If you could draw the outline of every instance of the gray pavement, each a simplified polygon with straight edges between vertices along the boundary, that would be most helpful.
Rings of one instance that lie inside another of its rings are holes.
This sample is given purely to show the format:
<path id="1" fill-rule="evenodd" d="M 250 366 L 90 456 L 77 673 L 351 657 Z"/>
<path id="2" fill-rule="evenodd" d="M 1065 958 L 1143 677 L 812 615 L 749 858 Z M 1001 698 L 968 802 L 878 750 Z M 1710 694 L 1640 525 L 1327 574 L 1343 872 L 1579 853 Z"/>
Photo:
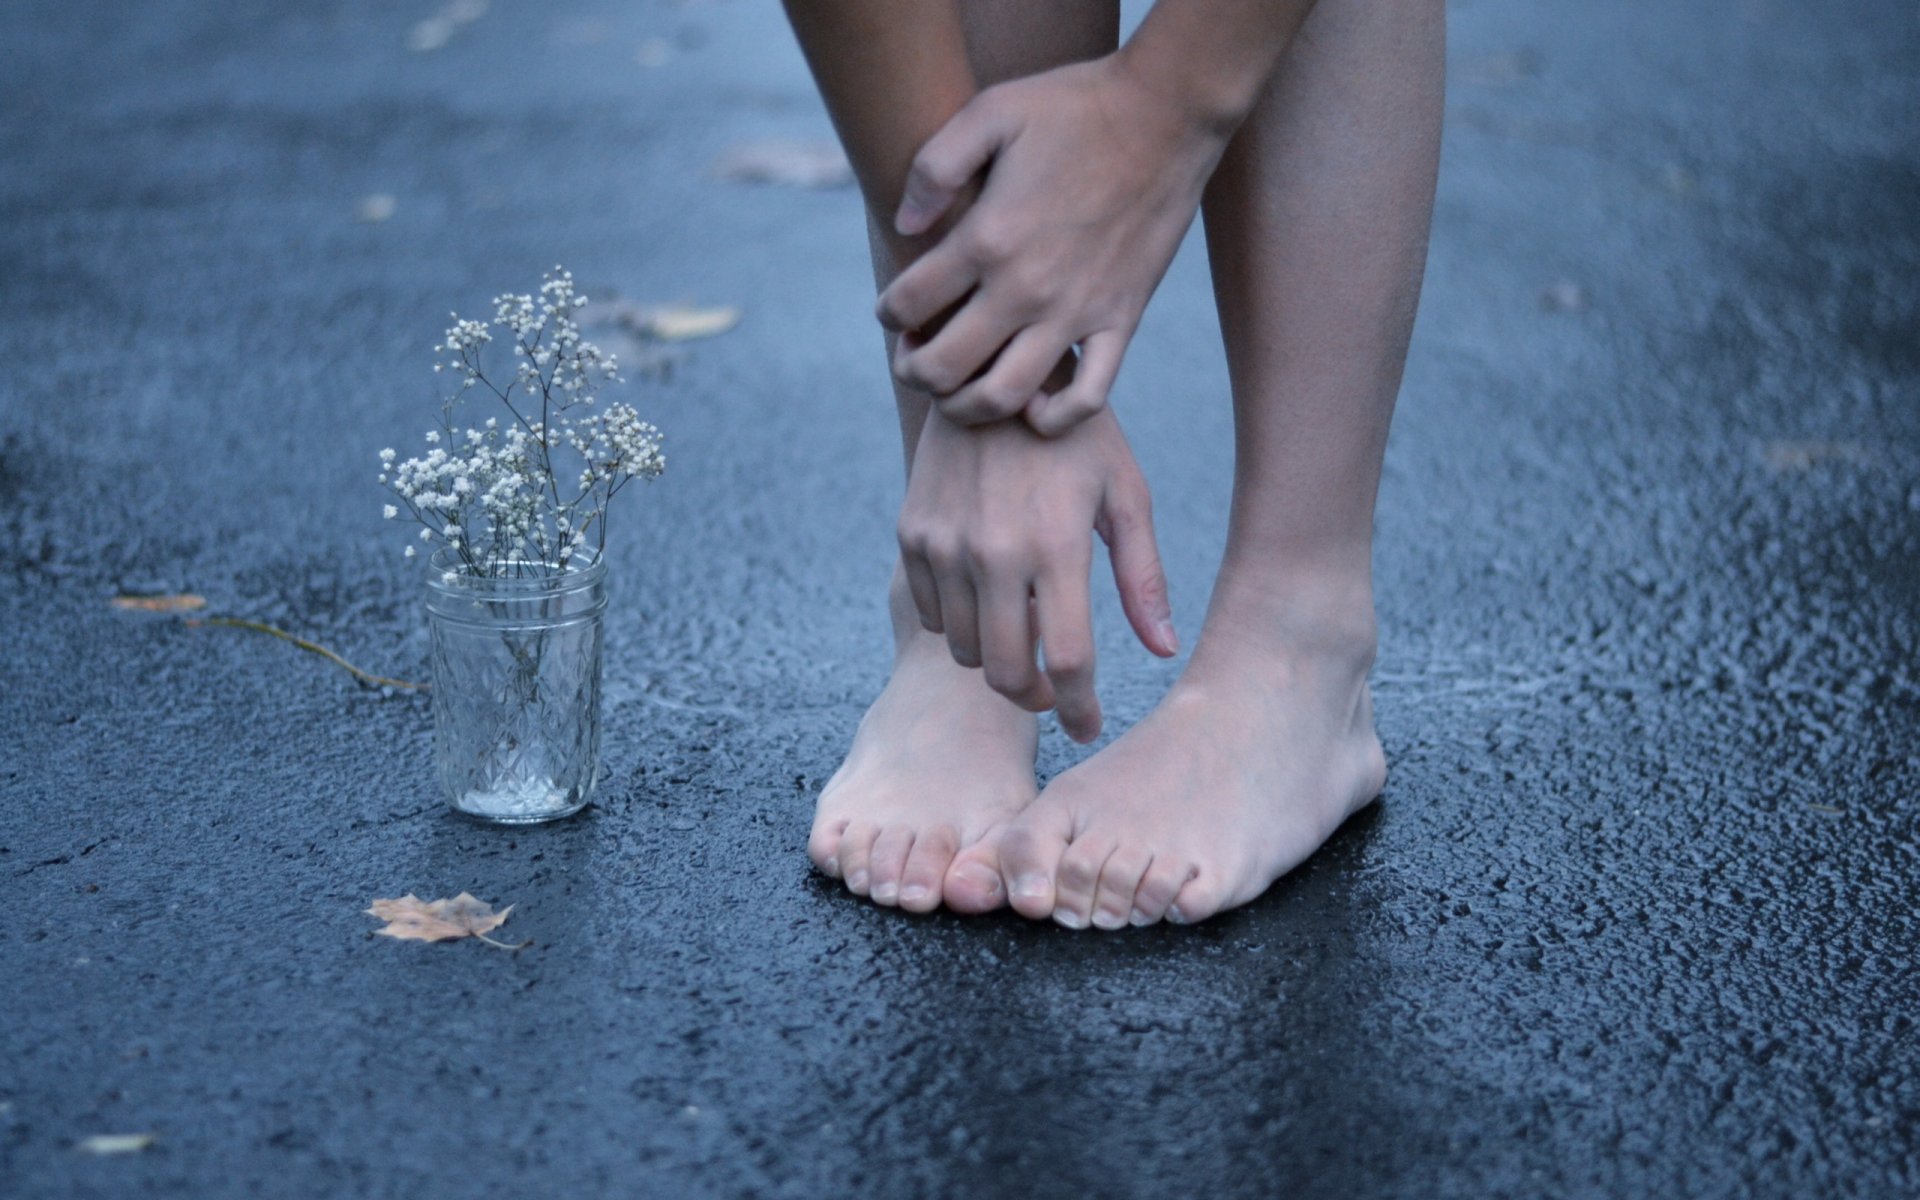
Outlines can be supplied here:
<path id="1" fill-rule="evenodd" d="M 811 876 L 802 850 L 811 803 L 886 666 L 881 599 L 900 484 L 855 194 L 727 184 L 706 166 L 741 140 L 829 133 L 774 5 L 502 1 L 433 51 L 406 47 L 430 3 L 17 2 L 0 40 L 0 1195 L 49 1196 L 1905 1196 L 1920 1186 L 1916 877 L 1920 868 L 1920 13 L 1909 0 L 1455 3 L 1447 147 L 1432 261 L 1379 514 L 1380 720 L 1394 770 L 1384 798 L 1261 902 L 1204 926 L 1089 937 L 1004 917 L 915 919 L 876 909 Z M 442 314 L 530 284 L 556 260 L 601 292 L 742 305 L 743 323 L 629 393 L 668 434 L 672 466 L 616 523 L 605 792 L 595 811 L 558 827 L 503 832 L 451 818 L 433 796 L 427 703 L 375 693 L 277 640 L 111 609 L 117 591 L 195 590 L 218 612 L 284 624 L 382 671 L 426 670 L 419 586 L 378 514 L 371 455 L 424 429 Z M 1178 615 L 1191 641 L 1222 540 L 1229 431 L 1224 374 L 1197 241 L 1174 265 L 1115 396 L 1155 490 Z M 371 897 L 468 891 L 515 908 L 519 954 L 373 938 Z M 1150 660 L 1103 601 L 1103 695 L 1115 729 L 1142 715 L 1178 668 Z M 105 1158 L 75 1148 L 89 1134 L 153 1132 L 147 1150 Z M 1050 731 L 1041 767 L 1057 773 L 1077 751 Z M 389 220 L 355 219 L 372 193 L 395 198 Z"/>

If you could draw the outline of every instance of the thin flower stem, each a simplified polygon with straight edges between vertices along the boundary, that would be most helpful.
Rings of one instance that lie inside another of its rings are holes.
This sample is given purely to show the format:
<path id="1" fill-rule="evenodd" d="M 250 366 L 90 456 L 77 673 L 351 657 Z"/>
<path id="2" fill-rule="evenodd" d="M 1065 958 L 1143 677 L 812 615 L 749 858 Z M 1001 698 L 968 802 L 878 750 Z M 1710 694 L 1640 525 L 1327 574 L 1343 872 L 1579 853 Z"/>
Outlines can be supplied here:
<path id="1" fill-rule="evenodd" d="M 237 618 L 215 617 L 189 619 L 186 624 L 196 627 L 204 625 L 225 626 L 253 630 L 290 642 L 299 648 L 323 657 L 344 669 L 364 684 L 408 690 L 430 690 L 430 684 L 399 680 L 379 676 L 355 666 L 336 653 L 318 644 L 266 623 Z"/>

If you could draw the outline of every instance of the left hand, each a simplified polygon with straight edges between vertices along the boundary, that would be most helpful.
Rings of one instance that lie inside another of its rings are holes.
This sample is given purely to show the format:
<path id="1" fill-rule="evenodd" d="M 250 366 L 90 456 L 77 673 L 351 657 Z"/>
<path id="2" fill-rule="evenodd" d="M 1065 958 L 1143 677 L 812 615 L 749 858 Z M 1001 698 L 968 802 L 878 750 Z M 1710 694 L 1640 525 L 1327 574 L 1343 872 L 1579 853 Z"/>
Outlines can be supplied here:
<path id="1" fill-rule="evenodd" d="M 924 145 L 911 167 L 895 226 L 904 235 L 920 234 L 937 223 L 979 173 L 990 166 L 979 198 L 942 241 L 899 275 L 880 297 L 877 314 L 884 326 L 901 332 L 893 368 L 903 383 L 933 393 L 945 418 L 968 426 L 1023 415 L 1036 433 L 1055 436 L 1102 409 L 1128 342 L 1197 210 L 1204 187 L 1225 147 L 1225 134 L 1137 78 L 1120 54 L 1003 83 L 981 92 Z M 1077 345 L 1081 357 L 1073 384 L 1054 393 L 1040 391 L 1047 374 Z M 945 315 L 932 336 L 914 335 Z"/>

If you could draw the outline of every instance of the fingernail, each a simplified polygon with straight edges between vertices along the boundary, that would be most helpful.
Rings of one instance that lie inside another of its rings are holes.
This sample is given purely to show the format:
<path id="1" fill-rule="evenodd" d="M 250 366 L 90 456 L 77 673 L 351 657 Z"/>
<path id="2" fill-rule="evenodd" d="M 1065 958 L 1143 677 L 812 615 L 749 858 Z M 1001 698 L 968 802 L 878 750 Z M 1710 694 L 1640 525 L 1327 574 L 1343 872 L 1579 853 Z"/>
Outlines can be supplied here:
<path id="1" fill-rule="evenodd" d="M 1048 879 L 1043 875 L 1024 875 L 1015 881 L 1013 891 L 1014 896 L 1020 898 L 1046 897 L 1050 889 Z"/>
<path id="2" fill-rule="evenodd" d="M 1146 914 L 1135 907 L 1131 912 L 1129 918 L 1130 924 L 1137 927 L 1145 926 L 1151 924 L 1153 920 Z"/>
<path id="3" fill-rule="evenodd" d="M 982 864 L 976 863 L 960 867 L 956 873 L 958 879 L 991 895 L 998 894 L 1002 887 L 999 873 Z"/>
<path id="4" fill-rule="evenodd" d="M 845 882 L 849 890 L 859 892 L 866 888 L 869 878 L 868 873 L 864 870 L 858 869 L 846 877 Z"/>
<path id="5" fill-rule="evenodd" d="M 929 893 L 929 889 L 924 885 L 915 883 L 900 889 L 899 900 L 903 903 L 915 901 L 925 898 Z"/>
<path id="6" fill-rule="evenodd" d="M 881 881 L 872 888 L 870 895 L 872 899 L 878 902 L 893 901 L 898 895 L 898 884 L 892 881 Z"/>
<path id="7" fill-rule="evenodd" d="M 924 229 L 929 215 L 928 209 L 914 196 L 910 194 L 904 197 L 897 212 L 895 226 L 897 232 L 905 236 L 915 235 Z"/>
<path id="8" fill-rule="evenodd" d="M 1178 634 L 1170 618 L 1163 618 L 1157 623 L 1156 630 L 1163 645 L 1171 655 L 1178 653 L 1180 644 Z"/>
<path id="9" fill-rule="evenodd" d="M 1170 923 L 1183 925 L 1187 923 L 1187 919 L 1181 912 L 1177 905 L 1172 905 L 1166 910 L 1165 917 Z"/>
<path id="10" fill-rule="evenodd" d="M 1080 914 L 1069 909 L 1061 908 L 1055 910 L 1052 915 L 1053 920 L 1067 929 L 1079 930 L 1087 927 L 1087 919 Z"/>
<path id="11" fill-rule="evenodd" d="M 1092 925 L 1104 930 L 1117 930 L 1127 925 L 1127 919 L 1121 915 L 1108 912 L 1104 910 L 1096 910 L 1092 916 Z"/>

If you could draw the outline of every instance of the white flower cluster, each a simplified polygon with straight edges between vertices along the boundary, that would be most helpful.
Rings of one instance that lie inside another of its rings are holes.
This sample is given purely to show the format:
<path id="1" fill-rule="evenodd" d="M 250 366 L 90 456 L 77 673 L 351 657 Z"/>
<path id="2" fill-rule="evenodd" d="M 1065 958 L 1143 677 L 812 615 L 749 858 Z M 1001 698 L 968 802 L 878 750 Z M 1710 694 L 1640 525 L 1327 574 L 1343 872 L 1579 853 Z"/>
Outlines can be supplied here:
<path id="1" fill-rule="evenodd" d="M 456 573 L 495 576 L 563 571 L 593 531 L 604 548 L 607 506 L 630 480 L 656 478 L 666 467 L 660 432 L 628 404 L 612 404 L 595 413 L 597 383 L 620 380 L 615 359 L 581 337 L 574 313 L 588 302 L 575 292 L 572 275 L 558 266 L 544 277 L 538 295 L 499 295 L 491 323 L 454 318 L 443 342 L 436 345 L 435 371 L 451 370 L 461 385 L 443 404 L 441 428 L 426 433 L 428 452 L 401 462 L 393 449 L 381 450 L 379 479 L 402 503 L 383 506 L 383 516 L 394 520 L 404 511 L 421 523 L 421 539 L 442 542 L 459 566 Z M 453 417 L 466 392 L 478 386 L 492 393 L 505 410 L 505 420 L 489 416 L 480 427 L 456 428 Z M 496 328 L 508 332 L 516 362 L 514 378 L 501 388 L 487 375 L 482 360 Z M 555 457 L 580 463 L 577 489 L 562 489 Z"/>

